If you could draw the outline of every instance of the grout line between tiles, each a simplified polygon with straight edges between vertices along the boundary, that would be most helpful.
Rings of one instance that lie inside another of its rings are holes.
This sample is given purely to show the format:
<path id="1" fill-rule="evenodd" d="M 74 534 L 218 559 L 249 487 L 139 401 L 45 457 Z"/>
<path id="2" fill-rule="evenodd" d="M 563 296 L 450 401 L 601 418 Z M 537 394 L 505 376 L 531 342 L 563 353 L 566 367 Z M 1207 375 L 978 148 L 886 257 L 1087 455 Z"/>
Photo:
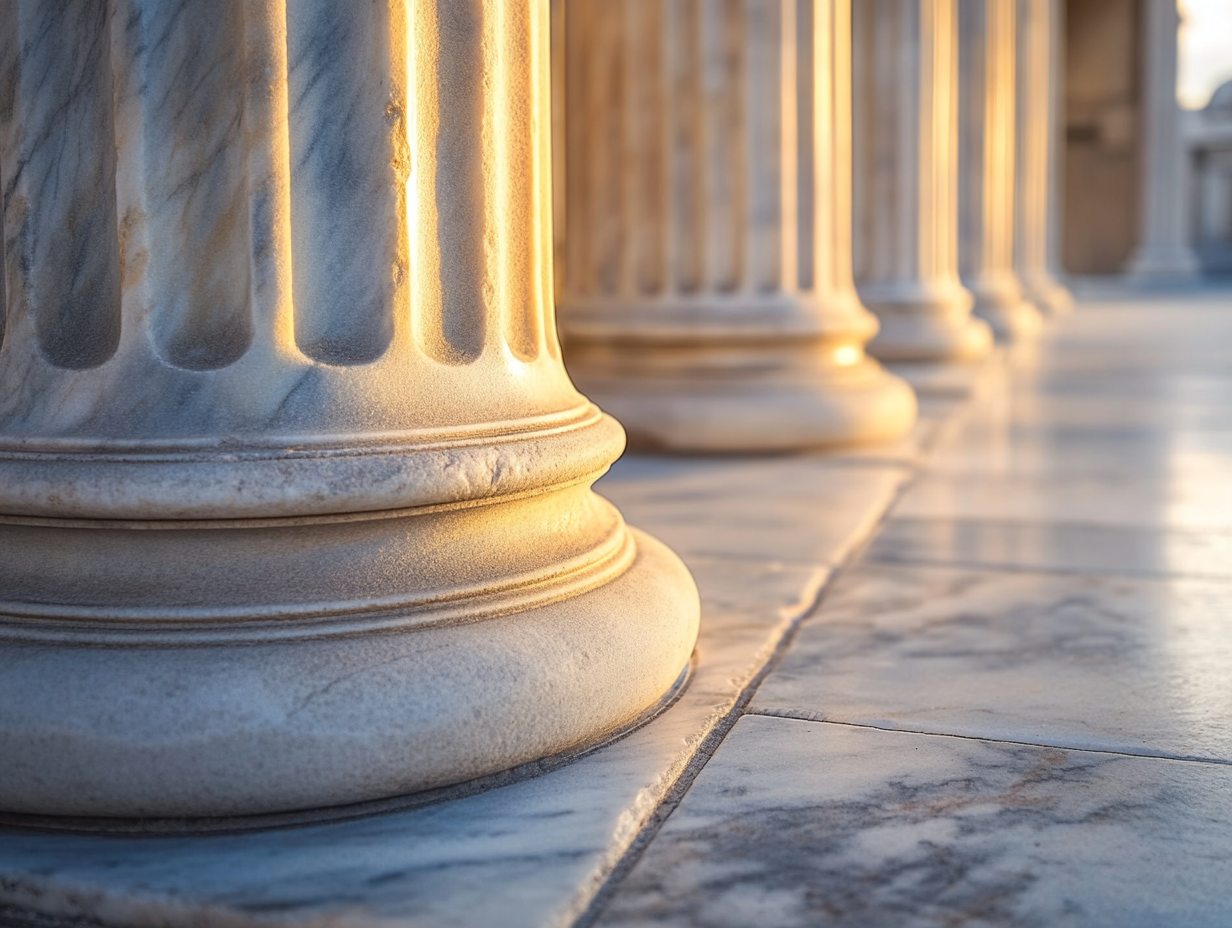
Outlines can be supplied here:
<path id="1" fill-rule="evenodd" d="M 956 405 L 947 418 L 922 438 L 914 460 L 903 468 L 907 473 L 878 513 L 866 526 L 837 565 L 816 564 L 819 571 L 827 571 L 827 576 L 799 610 L 787 618 L 775 629 L 763 650 L 767 655 L 723 712 L 715 716 L 689 758 L 680 765 L 675 776 L 663 791 L 653 809 L 637 828 L 629 840 L 614 847 L 562 914 L 552 923 L 559 928 L 592 928 L 623 881 L 637 863 L 698 776 L 746 710 L 762 683 L 781 663 L 804 622 L 818 611 L 835 579 L 860 560 L 905 492 L 914 484 L 924 470 L 924 462 L 935 446 L 984 396 L 977 392 L 964 403 Z"/>
<path id="2" fill-rule="evenodd" d="M 1087 754 L 1095 754 L 1219 766 L 1232 766 L 1232 759 L 1175 754 L 1162 752 L 1136 751 L 1078 747 L 1064 744 L 962 734 L 947 732 L 888 727 L 866 723 L 850 722 L 764 709 L 752 709 L 743 714 L 747 715 L 780 719 L 789 721 L 831 725 L 897 734 L 947 738 L 1046 749 L 1054 749 Z"/>

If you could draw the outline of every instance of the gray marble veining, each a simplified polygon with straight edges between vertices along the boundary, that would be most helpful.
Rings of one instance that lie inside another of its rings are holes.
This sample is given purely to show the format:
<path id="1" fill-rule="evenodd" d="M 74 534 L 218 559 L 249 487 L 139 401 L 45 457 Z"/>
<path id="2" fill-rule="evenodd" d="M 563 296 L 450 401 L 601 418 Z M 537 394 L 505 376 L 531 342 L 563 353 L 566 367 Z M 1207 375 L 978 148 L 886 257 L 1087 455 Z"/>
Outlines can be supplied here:
<path id="1" fill-rule="evenodd" d="M 601 926 L 705 926 L 709 928 L 848 926 L 855 928 L 948 928 L 953 925 L 1046 928 L 1065 926 L 1212 928 L 1232 920 L 1231 871 L 1226 838 L 1232 819 L 1232 769 L 1222 766 L 856 728 L 832 724 L 749 716 L 741 719 L 599 920 Z"/>
<path id="2" fill-rule="evenodd" d="M 938 566 L 867 565 L 847 573 L 830 589 L 819 613 L 802 628 L 790 652 L 753 699 L 752 711 L 903 729 L 1140 754 L 1203 758 L 1232 763 L 1232 687 L 1225 669 L 1232 664 L 1232 585 L 1225 580 L 1153 579 L 1119 576 L 980 571 Z"/>

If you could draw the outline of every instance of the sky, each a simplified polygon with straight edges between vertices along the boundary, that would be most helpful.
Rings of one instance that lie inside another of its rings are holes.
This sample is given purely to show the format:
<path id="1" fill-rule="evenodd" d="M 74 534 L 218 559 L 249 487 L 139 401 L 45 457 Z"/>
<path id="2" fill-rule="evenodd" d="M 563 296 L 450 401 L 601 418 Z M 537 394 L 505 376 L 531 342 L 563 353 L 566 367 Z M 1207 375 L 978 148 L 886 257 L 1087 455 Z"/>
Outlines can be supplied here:
<path id="1" fill-rule="evenodd" d="M 1206 104 L 1212 92 L 1222 83 L 1232 78 L 1232 0 L 1181 0 L 1180 5 L 1184 19 L 1180 36 L 1180 50 L 1178 96 L 1183 106 L 1190 108 L 1200 108 Z"/>

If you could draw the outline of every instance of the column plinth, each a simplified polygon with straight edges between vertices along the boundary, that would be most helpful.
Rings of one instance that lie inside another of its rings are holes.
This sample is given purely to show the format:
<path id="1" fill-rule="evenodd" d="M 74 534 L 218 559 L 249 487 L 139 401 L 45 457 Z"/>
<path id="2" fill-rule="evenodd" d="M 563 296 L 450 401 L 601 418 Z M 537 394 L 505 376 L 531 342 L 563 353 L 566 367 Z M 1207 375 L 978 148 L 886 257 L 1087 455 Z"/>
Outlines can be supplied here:
<path id="1" fill-rule="evenodd" d="M 589 489 L 624 447 L 621 428 L 572 387 L 561 362 L 552 316 L 547 2 L 443 0 L 417 4 L 167 4 L 150 0 L 55 4 L 16 0 L 0 10 L 0 95 L 11 102 L 0 123 L 7 311 L 0 362 L 0 811 L 31 815 L 182 818 L 261 815 L 362 803 L 470 780 L 602 741 L 640 718 L 677 683 L 693 647 L 699 614 L 695 587 L 681 562 Z"/>
<path id="2" fill-rule="evenodd" d="M 1033 337 L 1041 327 L 1041 314 L 1028 300 L 1014 267 L 1015 210 L 1016 34 L 1017 0 L 959 0 L 959 119 L 959 267 L 962 281 L 974 297 L 974 314 L 988 322 L 998 341 L 1011 342 Z"/>
<path id="3" fill-rule="evenodd" d="M 631 441 L 642 447 L 687 451 L 771 450 L 882 439 L 905 433 L 915 419 L 914 396 L 863 352 L 878 323 L 861 305 L 850 274 L 850 8 L 847 0 L 820 0 L 814 3 L 651 4 L 620 2 L 567 4 L 565 272 L 561 316 L 570 370 L 581 388 L 624 423 Z"/>
<path id="4" fill-rule="evenodd" d="M 935 366 L 980 360 L 989 354 L 993 340 L 987 323 L 972 316 L 973 299 L 959 279 L 957 248 L 958 123 L 957 118 L 957 25 L 955 0 L 871 0 L 854 4 L 855 78 L 855 278 L 861 299 L 879 318 L 880 330 L 868 350 L 897 371 L 913 370 L 912 379 L 920 390 L 943 375 Z"/>

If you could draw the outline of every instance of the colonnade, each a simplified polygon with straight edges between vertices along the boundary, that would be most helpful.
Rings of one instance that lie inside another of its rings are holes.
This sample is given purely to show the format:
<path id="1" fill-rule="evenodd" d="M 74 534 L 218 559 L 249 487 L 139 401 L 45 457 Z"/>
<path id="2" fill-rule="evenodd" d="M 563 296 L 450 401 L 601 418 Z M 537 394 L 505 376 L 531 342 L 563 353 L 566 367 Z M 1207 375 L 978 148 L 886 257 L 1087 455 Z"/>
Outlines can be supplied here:
<path id="1" fill-rule="evenodd" d="M 0 8 L 0 137 L 5 309 L 0 355 L 0 809 L 8 814 L 180 818 L 262 815 L 362 803 L 468 781 L 603 742 L 651 715 L 683 683 L 698 629 L 698 593 L 680 560 L 590 490 L 629 439 L 645 448 L 698 452 L 788 450 L 896 438 L 913 426 L 920 369 L 980 361 L 998 340 L 1028 339 L 1068 298 L 1053 274 L 1055 0 L 856 0 L 809 0 L 567 0 L 563 8 L 563 120 L 561 351 L 553 302 L 551 49 L 548 0 L 164 3 L 160 0 L 10 0 Z"/>

